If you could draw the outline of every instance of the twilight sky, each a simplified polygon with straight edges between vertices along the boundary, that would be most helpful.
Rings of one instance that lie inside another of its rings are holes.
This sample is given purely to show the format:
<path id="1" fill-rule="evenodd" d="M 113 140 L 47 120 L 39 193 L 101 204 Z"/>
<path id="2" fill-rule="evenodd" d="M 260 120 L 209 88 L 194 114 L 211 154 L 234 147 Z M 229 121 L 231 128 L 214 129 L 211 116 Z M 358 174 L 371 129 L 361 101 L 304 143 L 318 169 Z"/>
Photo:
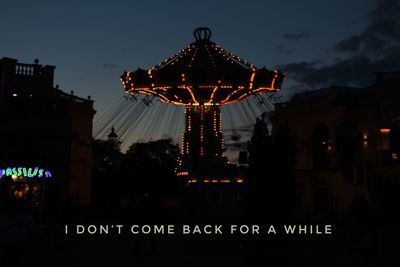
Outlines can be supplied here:
<path id="1" fill-rule="evenodd" d="M 55 65 L 55 84 L 65 91 L 74 90 L 77 95 L 84 97 L 90 94 L 95 101 L 95 107 L 100 115 L 119 99 L 123 92 L 119 77 L 125 69 L 134 70 L 138 67 L 147 68 L 159 63 L 195 40 L 192 34 L 195 27 L 204 26 L 211 28 L 213 35 L 211 39 L 229 51 L 260 67 L 274 68 L 280 66 L 288 77 L 282 88 L 290 95 L 295 91 L 336 84 L 366 85 L 373 81 L 373 71 L 400 70 L 400 6 L 397 0 L 302 0 L 282 0 L 278 1 L 260 0 L 230 0 L 220 1 L 216 0 L 196 1 L 192 0 L 146 1 L 125 0 L 101 1 L 43 1 L 26 1 L 2 0 L 0 20 L 0 57 L 15 58 L 24 63 L 32 63 L 35 58 L 39 58 L 41 64 Z"/>

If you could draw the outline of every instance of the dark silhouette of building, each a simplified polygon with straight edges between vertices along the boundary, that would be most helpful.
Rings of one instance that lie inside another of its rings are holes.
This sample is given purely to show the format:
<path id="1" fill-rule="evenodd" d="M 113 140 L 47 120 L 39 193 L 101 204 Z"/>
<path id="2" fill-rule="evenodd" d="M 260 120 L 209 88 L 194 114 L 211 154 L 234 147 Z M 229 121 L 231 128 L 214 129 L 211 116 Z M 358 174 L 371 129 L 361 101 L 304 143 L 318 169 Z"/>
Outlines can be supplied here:
<path id="1" fill-rule="evenodd" d="M 297 211 L 302 214 L 341 214 L 347 211 L 356 197 L 364 197 L 378 211 L 382 213 L 393 208 L 394 203 L 399 202 L 400 182 L 400 163 L 399 159 L 400 127 L 400 72 L 395 72 L 376 73 L 377 77 L 375 84 L 365 88 L 343 87 L 332 87 L 295 94 L 289 102 L 276 105 L 276 111 L 272 121 L 274 132 L 282 126 L 288 126 L 292 133 L 297 139 L 299 151 L 296 157 L 296 195 Z"/>
<path id="2" fill-rule="evenodd" d="M 90 98 L 84 99 L 74 95 L 73 91 L 67 94 L 53 85 L 54 66 L 42 66 L 37 59 L 34 64 L 24 64 L 10 58 L 1 58 L 0 66 L 0 169 L 6 170 L 0 180 L 3 190 L 7 190 L 7 193 L 25 199 L 36 205 L 39 203 L 40 209 L 52 210 L 61 212 L 68 202 L 78 207 L 88 207 L 90 203 L 90 183 L 92 159 L 91 154 L 92 122 L 94 113 L 93 102 Z M 31 175 L 16 172 L 10 173 L 14 167 L 22 167 L 31 168 Z M 40 172 L 39 167 L 50 172 L 52 177 L 41 177 L 33 175 L 35 171 Z"/>
<path id="3" fill-rule="evenodd" d="M 110 142 L 117 146 L 119 145 L 118 135 L 115 132 L 114 126 L 113 128 L 112 126 L 111 131 L 107 136 L 109 141 Z"/>

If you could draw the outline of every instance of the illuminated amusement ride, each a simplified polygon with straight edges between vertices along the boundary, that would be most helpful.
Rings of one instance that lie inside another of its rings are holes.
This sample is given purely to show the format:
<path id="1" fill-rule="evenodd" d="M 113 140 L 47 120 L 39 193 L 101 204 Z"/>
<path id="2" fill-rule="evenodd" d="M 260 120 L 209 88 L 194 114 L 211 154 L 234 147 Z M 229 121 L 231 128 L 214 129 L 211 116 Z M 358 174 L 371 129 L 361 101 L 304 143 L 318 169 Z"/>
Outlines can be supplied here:
<path id="1" fill-rule="evenodd" d="M 284 75 L 279 70 L 271 71 L 264 67 L 259 69 L 253 65 L 225 50 L 217 44 L 210 41 L 211 31 L 207 28 L 198 28 L 194 30 L 195 41 L 173 56 L 146 70 L 140 68 L 133 72 L 124 72 L 121 79 L 126 92 L 132 95 L 141 94 L 155 97 L 164 102 L 173 105 L 185 106 L 185 128 L 182 138 L 182 152 L 176 174 L 193 182 L 201 180 L 206 182 L 211 176 L 214 181 L 228 181 L 232 176 L 227 178 L 227 174 L 222 171 L 226 165 L 223 155 L 224 147 L 221 119 L 221 105 L 233 105 L 253 95 L 272 93 L 280 91 Z"/>

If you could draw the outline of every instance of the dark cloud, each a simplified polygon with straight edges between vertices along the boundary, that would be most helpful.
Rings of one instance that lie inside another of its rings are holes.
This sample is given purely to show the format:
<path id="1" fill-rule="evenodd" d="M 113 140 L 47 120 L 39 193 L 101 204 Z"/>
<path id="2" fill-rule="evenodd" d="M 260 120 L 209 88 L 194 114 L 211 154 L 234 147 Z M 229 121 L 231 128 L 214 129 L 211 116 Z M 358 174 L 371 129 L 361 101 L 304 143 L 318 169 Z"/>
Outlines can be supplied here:
<path id="1" fill-rule="evenodd" d="M 297 40 L 309 38 L 312 36 L 310 34 L 305 32 L 300 32 L 302 33 L 284 33 L 282 36 L 282 38 L 287 39 L 294 40 L 298 41 Z"/>
<path id="2" fill-rule="evenodd" d="M 374 73 L 381 71 L 392 71 L 400 69 L 400 50 L 396 53 L 392 53 L 390 57 L 385 57 L 377 59 L 373 59 L 364 55 L 356 55 L 347 59 L 341 60 L 329 65 L 319 65 L 314 62 L 307 62 L 293 63 L 282 66 L 282 68 L 288 77 L 300 83 L 305 85 L 310 89 L 315 89 L 321 87 L 333 85 L 366 86 L 370 84 L 374 81 Z"/>
<path id="3" fill-rule="evenodd" d="M 361 40 L 360 36 L 352 36 L 339 42 L 335 45 L 335 49 L 341 51 L 357 51 L 359 48 L 361 44 Z"/>
<path id="4" fill-rule="evenodd" d="M 277 53 L 288 54 L 293 54 L 294 52 L 294 50 L 292 49 L 286 48 L 285 45 L 281 44 L 280 44 L 276 46 L 275 45 L 274 49 Z"/>
<path id="5" fill-rule="evenodd" d="M 348 56 L 342 59 L 336 58 L 332 64 L 320 64 L 317 62 L 303 62 L 287 64 L 281 67 L 288 77 L 295 81 L 305 85 L 310 89 L 314 89 L 322 86 L 337 85 L 365 86 L 372 83 L 374 79 L 373 73 L 380 71 L 393 71 L 400 70 L 400 2 L 397 0 L 379 0 L 375 8 L 369 13 L 367 26 L 363 32 L 340 41 L 334 45 L 334 50 L 338 53 L 346 52 Z"/>
<path id="6" fill-rule="evenodd" d="M 304 82 L 306 78 L 305 77 L 316 71 L 316 62 L 307 62 L 303 61 L 303 62 L 296 63 L 292 63 L 281 66 L 280 68 L 283 69 L 286 74 L 290 74 L 290 78 L 297 81 L 302 82 Z"/>
<path id="7" fill-rule="evenodd" d="M 397 0 L 380 0 L 377 7 L 368 15 L 369 23 L 365 30 L 360 34 L 351 36 L 337 43 L 334 47 L 338 52 L 355 52 L 368 53 L 375 56 L 383 56 L 387 53 L 389 53 L 400 46 L 400 2 Z"/>
<path id="8" fill-rule="evenodd" d="M 366 84 L 371 82 L 371 77 L 366 73 L 370 73 L 372 62 L 368 57 L 362 56 L 354 56 L 354 57 L 334 63 L 335 64 L 319 66 L 316 62 L 304 62 L 288 64 L 281 67 L 288 75 L 292 79 L 306 85 L 311 89 L 331 85 L 351 85 L 356 86 Z"/>

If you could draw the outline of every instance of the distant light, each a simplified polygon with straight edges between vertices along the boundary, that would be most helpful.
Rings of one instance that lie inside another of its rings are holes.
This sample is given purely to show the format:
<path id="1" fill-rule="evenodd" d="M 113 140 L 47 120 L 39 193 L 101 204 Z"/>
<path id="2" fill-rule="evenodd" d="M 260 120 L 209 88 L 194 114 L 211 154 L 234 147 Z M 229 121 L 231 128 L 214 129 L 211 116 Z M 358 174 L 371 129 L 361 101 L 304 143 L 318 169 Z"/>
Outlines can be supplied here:
<path id="1" fill-rule="evenodd" d="M 363 134 L 363 144 L 364 146 L 368 145 L 368 135 L 367 134 Z"/>
<path id="2" fill-rule="evenodd" d="M 15 93 L 14 92 L 12 96 L 14 97 L 16 97 L 19 96 Z"/>
<path id="3" fill-rule="evenodd" d="M 390 132 L 390 128 L 381 128 L 380 131 L 381 134 L 389 134 Z"/>

